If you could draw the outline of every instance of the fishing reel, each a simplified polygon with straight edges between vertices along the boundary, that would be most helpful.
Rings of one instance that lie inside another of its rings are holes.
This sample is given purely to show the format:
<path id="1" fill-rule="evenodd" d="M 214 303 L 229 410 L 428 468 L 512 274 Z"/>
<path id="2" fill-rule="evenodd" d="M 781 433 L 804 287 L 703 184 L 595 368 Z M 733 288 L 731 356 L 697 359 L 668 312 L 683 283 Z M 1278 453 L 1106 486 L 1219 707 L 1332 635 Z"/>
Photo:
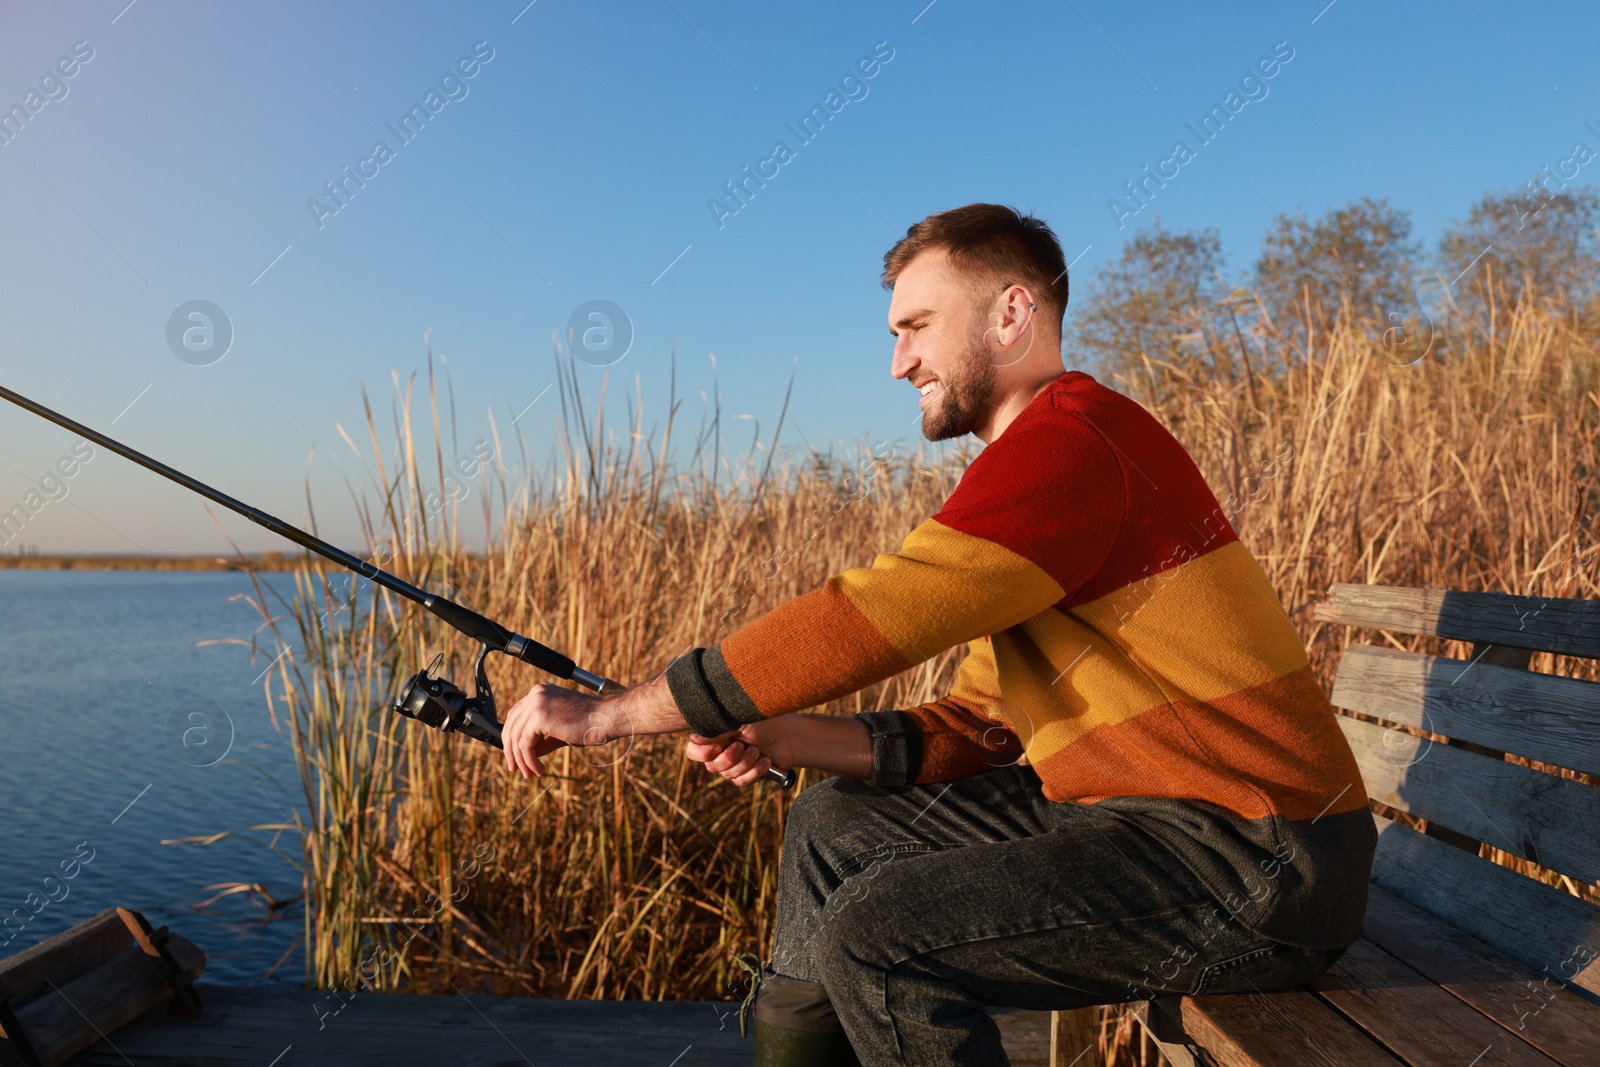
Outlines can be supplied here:
<path id="1" fill-rule="evenodd" d="M 448 679 L 434 675 L 443 660 L 442 653 L 435 656 L 428 667 L 408 680 L 393 704 L 396 713 L 445 732 L 459 732 L 502 749 L 502 725 L 497 717 L 494 696 L 486 674 L 485 659 L 490 649 L 483 645 L 475 662 L 475 693 L 471 696 Z"/>

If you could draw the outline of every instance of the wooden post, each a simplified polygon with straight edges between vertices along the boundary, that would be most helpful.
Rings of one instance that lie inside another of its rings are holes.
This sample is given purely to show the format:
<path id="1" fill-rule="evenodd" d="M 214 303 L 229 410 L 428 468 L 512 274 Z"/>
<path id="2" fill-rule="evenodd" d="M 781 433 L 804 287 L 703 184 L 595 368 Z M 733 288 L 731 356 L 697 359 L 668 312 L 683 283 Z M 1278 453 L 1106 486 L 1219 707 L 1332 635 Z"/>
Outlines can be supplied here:
<path id="1" fill-rule="evenodd" d="M 141 913 L 118 907 L 117 912 L 136 942 L 173 993 L 173 1001 L 169 1009 L 169 1017 L 179 1021 L 200 1015 L 204 1008 L 191 980 L 187 978 L 169 950 L 170 935 L 167 926 L 154 931 Z"/>
<path id="2" fill-rule="evenodd" d="M 1101 1009 L 1098 1005 L 1069 1011 L 1052 1012 L 1050 1067 L 1104 1067 L 1099 1048 Z"/>

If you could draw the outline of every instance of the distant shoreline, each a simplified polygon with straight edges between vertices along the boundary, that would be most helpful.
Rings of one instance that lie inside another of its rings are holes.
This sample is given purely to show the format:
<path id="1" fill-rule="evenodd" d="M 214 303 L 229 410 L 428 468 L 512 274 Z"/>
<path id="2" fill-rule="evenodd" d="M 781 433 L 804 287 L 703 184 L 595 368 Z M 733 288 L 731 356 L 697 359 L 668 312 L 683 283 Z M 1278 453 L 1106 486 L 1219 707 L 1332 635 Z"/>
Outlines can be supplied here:
<path id="1" fill-rule="evenodd" d="M 127 570 L 209 572 L 235 571 L 284 572 L 299 569 L 305 557 L 269 552 L 260 555 L 237 557 L 201 556 L 75 555 L 32 555 L 14 556 L 0 555 L 0 570 Z M 331 569 L 333 565 L 314 558 L 311 563 L 318 569 Z"/>

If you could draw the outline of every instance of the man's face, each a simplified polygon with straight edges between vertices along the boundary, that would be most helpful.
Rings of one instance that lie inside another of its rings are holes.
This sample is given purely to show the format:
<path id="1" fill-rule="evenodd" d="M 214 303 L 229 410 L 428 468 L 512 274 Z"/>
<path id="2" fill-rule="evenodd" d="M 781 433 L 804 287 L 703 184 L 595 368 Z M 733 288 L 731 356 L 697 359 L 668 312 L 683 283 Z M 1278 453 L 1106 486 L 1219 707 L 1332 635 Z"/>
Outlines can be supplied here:
<path id="1" fill-rule="evenodd" d="M 952 266 L 944 249 L 931 249 L 918 255 L 904 268 L 895 281 L 889 314 L 890 331 L 896 338 L 891 369 L 894 378 L 907 380 L 921 392 L 922 432 L 929 440 L 951 439 L 974 431 L 988 416 L 997 376 L 985 344 L 986 323 L 971 283 Z"/>

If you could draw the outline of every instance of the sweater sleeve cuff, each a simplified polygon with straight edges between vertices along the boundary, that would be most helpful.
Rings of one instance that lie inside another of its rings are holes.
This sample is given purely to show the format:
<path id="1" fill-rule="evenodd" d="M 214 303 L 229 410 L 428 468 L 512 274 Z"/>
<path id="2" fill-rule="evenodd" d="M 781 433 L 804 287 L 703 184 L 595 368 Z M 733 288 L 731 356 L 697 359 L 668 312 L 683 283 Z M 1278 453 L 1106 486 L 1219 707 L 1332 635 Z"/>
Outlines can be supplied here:
<path id="1" fill-rule="evenodd" d="M 922 733 L 919 725 L 902 711 L 860 712 L 856 717 L 866 725 L 871 736 L 873 755 L 873 774 L 868 783 L 875 786 L 901 786 L 914 783 L 920 774 L 922 759 Z"/>
<path id="2" fill-rule="evenodd" d="M 741 724 L 761 721 L 764 717 L 729 669 L 718 648 L 694 649 L 672 662 L 666 672 L 669 689 L 680 712 L 694 732 L 704 737 L 716 737 L 736 730 Z"/>

